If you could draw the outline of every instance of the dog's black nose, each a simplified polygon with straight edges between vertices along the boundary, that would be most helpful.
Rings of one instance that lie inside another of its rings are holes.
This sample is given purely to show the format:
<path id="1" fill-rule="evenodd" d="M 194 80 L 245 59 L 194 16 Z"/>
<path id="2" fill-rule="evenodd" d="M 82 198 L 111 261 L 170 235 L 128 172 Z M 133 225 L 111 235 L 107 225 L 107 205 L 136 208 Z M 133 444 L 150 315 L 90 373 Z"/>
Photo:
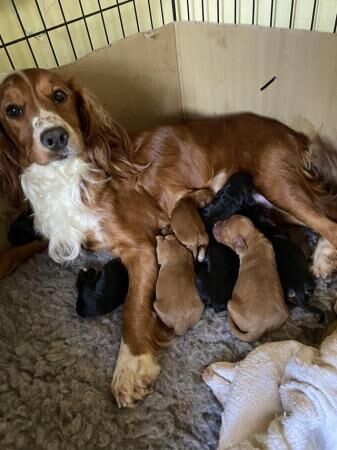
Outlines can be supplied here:
<path id="1" fill-rule="evenodd" d="M 46 130 L 41 134 L 40 138 L 42 145 L 48 149 L 53 151 L 57 151 L 64 150 L 68 144 L 68 140 L 69 136 L 66 130 L 62 127 L 53 127 L 55 128 L 50 128 Z"/>

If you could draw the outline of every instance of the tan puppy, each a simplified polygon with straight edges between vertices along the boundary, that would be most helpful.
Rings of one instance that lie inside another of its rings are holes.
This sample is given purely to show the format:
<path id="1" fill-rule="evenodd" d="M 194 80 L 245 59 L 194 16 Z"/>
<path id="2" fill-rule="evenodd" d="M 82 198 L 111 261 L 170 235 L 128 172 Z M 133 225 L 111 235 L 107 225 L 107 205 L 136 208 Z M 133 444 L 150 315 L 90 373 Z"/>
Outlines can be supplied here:
<path id="1" fill-rule="evenodd" d="M 198 322 L 204 310 L 204 306 L 198 295 L 195 283 L 195 279 L 194 264 L 192 254 L 176 239 L 174 235 L 169 235 L 165 237 L 157 236 L 157 256 L 160 267 L 156 288 L 156 300 L 154 304 L 154 308 L 160 318 L 165 325 L 173 329 L 176 335 L 183 335 L 187 330 Z"/>
<path id="2" fill-rule="evenodd" d="M 211 202 L 214 197 L 214 193 L 208 189 L 202 189 L 188 194 L 182 199 L 178 201 L 170 218 L 170 226 L 179 241 L 184 243 L 187 248 L 192 252 L 194 258 L 200 261 L 204 259 L 205 254 L 209 241 L 208 235 L 205 229 L 200 216 L 196 208 L 202 208 Z"/>
<path id="3" fill-rule="evenodd" d="M 231 247 L 240 257 L 240 269 L 238 278 L 233 291 L 232 298 L 228 303 L 229 323 L 232 332 L 242 340 L 250 342 L 258 339 L 265 333 L 281 327 L 288 318 L 288 309 L 285 303 L 282 288 L 277 270 L 274 251 L 272 245 L 263 234 L 259 232 L 248 218 L 234 214 L 229 220 L 217 222 L 212 230 L 216 240 Z"/>

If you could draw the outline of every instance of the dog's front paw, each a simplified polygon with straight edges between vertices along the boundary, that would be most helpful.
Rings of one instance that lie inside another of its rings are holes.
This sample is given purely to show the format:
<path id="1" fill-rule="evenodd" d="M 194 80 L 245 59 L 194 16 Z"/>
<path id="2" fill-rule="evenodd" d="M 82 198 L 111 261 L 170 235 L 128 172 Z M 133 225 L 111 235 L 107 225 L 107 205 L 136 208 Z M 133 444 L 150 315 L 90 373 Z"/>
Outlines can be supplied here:
<path id="1" fill-rule="evenodd" d="M 133 355 L 130 350 L 127 344 L 122 341 L 111 385 L 111 389 L 119 407 L 133 407 L 136 401 L 143 399 L 147 395 L 152 392 L 152 386 L 159 374 L 160 368 L 151 354 Z"/>

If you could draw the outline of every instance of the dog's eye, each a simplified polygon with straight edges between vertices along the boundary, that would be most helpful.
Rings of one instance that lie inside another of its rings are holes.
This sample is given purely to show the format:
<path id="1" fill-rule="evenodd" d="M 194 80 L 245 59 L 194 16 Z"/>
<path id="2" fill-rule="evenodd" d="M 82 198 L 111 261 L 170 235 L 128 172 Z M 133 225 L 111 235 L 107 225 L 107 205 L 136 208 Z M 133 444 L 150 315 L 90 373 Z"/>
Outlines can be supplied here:
<path id="1" fill-rule="evenodd" d="M 54 99 L 56 103 L 61 103 L 65 101 L 67 97 L 67 94 L 63 91 L 61 89 L 57 89 L 56 91 L 55 89 L 53 96 L 54 94 Z"/>
<path id="2" fill-rule="evenodd" d="M 10 118 L 16 118 L 20 117 L 23 113 L 23 108 L 15 104 L 11 104 L 7 106 L 6 111 L 6 116 Z"/>

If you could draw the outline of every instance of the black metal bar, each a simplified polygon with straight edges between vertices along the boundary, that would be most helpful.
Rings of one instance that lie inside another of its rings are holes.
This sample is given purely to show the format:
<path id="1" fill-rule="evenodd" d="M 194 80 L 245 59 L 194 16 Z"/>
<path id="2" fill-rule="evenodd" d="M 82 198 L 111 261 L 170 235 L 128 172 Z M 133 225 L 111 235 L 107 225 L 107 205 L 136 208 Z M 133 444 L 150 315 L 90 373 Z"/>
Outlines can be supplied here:
<path id="1" fill-rule="evenodd" d="M 153 22 L 151 9 L 150 0 L 148 0 L 148 6 L 150 18 L 151 27 L 153 30 L 154 26 L 153 28 Z"/>
<path id="2" fill-rule="evenodd" d="M 81 0 L 79 0 L 79 3 L 81 11 L 85 26 L 88 37 L 90 44 L 91 49 L 93 52 L 94 48 L 92 42 L 91 37 L 88 26 L 86 18 L 84 12 Z"/>
<path id="3" fill-rule="evenodd" d="M 163 11 L 162 0 L 160 0 L 160 5 L 162 20 L 162 21 L 163 26 L 165 22 L 164 21 L 164 16 Z"/>
<path id="4" fill-rule="evenodd" d="M 255 21 L 255 0 L 253 0 L 252 9 L 252 25 L 254 25 Z"/>
<path id="5" fill-rule="evenodd" d="M 26 40 L 28 46 L 32 57 L 35 65 L 37 67 L 39 67 L 33 51 L 29 41 L 29 39 L 27 35 L 24 27 L 20 16 L 18 11 L 14 0 L 11 0 L 11 3 L 14 9 L 18 20 L 21 28 L 24 35 L 24 39 L 22 40 Z"/>
<path id="6" fill-rule="evenodd" d="M 202 12 L 202 21 L 204 22 L 205 17 L 204 12 L 204 0 L 201 0 Z"/>
<path id="7" fill-rule="evenodd" d="M 107 31 L 105 22 L 102 8 L 101 7 L 100 0 L 98 0 L 99 11 L 101 16 L 102 21 L 105 34 L 106 38 L 107 44 L 109 44 L 109 39 Z"/>
<path id="8" fill-rule="evenodd" d="M 317 1 L 318 0 L 315 0 L 314 3 L 312 15 L 311 25 L 310 27 L 310 31 L 313 31 L 316 15 Z"/>
<path id="9" fill-rule="evenodd" d="M 337 29 L 337 14 L 336 12 L 336 17 L 334 27 L 333 33 L 336 33 Z"/>
<path id="10" fill-rule="evenodd" d="M 270 27 L 274 26 L 273 25 L 273 14 L 274 4 L 274 0 L 271 0 L 271 5 L 270 20 Z"/>
<path id="11" fill-rule="evenodd" d="M 237 24 L 237 2 L 238 1 L 234 0 L 234 24 Z"/>
<path id="12" fill-rule="evenodd" d="M 172 9 L 173 21 L 176 21 L 177 19 L 176 7 L 175 0 L 171 0 Z"/>
<path id="13" fill-rule="evenodd" d="M 38 0 L 35 0 L 35 3 L 40 16 L 41 21 L 43 25 L 44 30 L 47 36 L 48 41 L 55 61 L 56 65 L 59 66 L 59 63 L 53 46 L 50 38 L 49 33 L 47 30 L 47 28 L 42 14 Z"/>
<path id="14" fill-rule="evenodd" d="M 289 25 L 289 29 L 293 28 L 292 27 L 293 22 L 294 6 L 294 0 L 292 0 L 291 5 L 290 18 Z"/>
<path id="15" fill-rule="evenodd" d="M 219 4 L 219 0 L 217 0 L 217 23 L 220 23 L 220 15 Z"/>
<path id="16" fill-rule="evenodd" d="M 15 67 L 9 53 L 7 49 L 7 47 L 3 40 L 1 34 L 0 36 L 0 42 L 2 43 L 2 47 L 0 48 L 3 48 L 9 61 L 11 66 L 14 71 L 15 69 Z"/>
<path id="17" fill-rule="evenodd" d="M 137 11 L 136 7 L 135 0 L 132 0 L 132 1 L 134 8 L 135 17 L 137 26 L 137 31 L 140 32 L 140 30 L 138 18 Z"/>
<path id="18" fill-rule="evenodd" d="M 190 21 L 190 11 L 189 4 L 189 0 L 187 0 L 187 7 L 188 21 Z"/>
<path id="19" fill-rule="evenodd" d="M 117 8 L 120 22 L 123 38 L 125 37 L 125 33 L 123 24 L 120 8 L 120 4 L 119 6 L 118 0 L 116 0 Z"/>
<path id="20" fill-rule="evenodd" d="M 75 49 L 72 39 L 69 29 L 64 12 L 61 2 L 61 0 L 58 0 L 58 2 L 61 12 L 64 22 L 68 36 L 73 52 L 75 59 L 77 59 L 77 55 Z"/>
<path id="21" fill-rule="evenodd" d="M 62 28 L 66 25 L 71 25 L 79 21 L 81 21 L 85 18 L 87 19 L 91 17 L 95 16 L 102 13 L 98 10 L 87 14 L 83 17 L 81 16 L 61 23 L 48 28 L 47 29 L 48 32 L 54 31 L 58 29 Z M 3 45 L 0 45 L 0 49 L 4 48 L 4 46 L 11 46 L 26 40 L 26 37 L 21 37 L 8 42 Z M 29 39 L 39 36 L 45 32 L 41 29 L 40 31 L 29 34 Z M 106 12 L 115 8 L 118 8 L 116 4 L 103 8 L 102 7 L 102 12 Z M 123 2 L 119 2 L 119 7 L 129 3 L 133 2 L 135 0 L 124 0 Z"/>

